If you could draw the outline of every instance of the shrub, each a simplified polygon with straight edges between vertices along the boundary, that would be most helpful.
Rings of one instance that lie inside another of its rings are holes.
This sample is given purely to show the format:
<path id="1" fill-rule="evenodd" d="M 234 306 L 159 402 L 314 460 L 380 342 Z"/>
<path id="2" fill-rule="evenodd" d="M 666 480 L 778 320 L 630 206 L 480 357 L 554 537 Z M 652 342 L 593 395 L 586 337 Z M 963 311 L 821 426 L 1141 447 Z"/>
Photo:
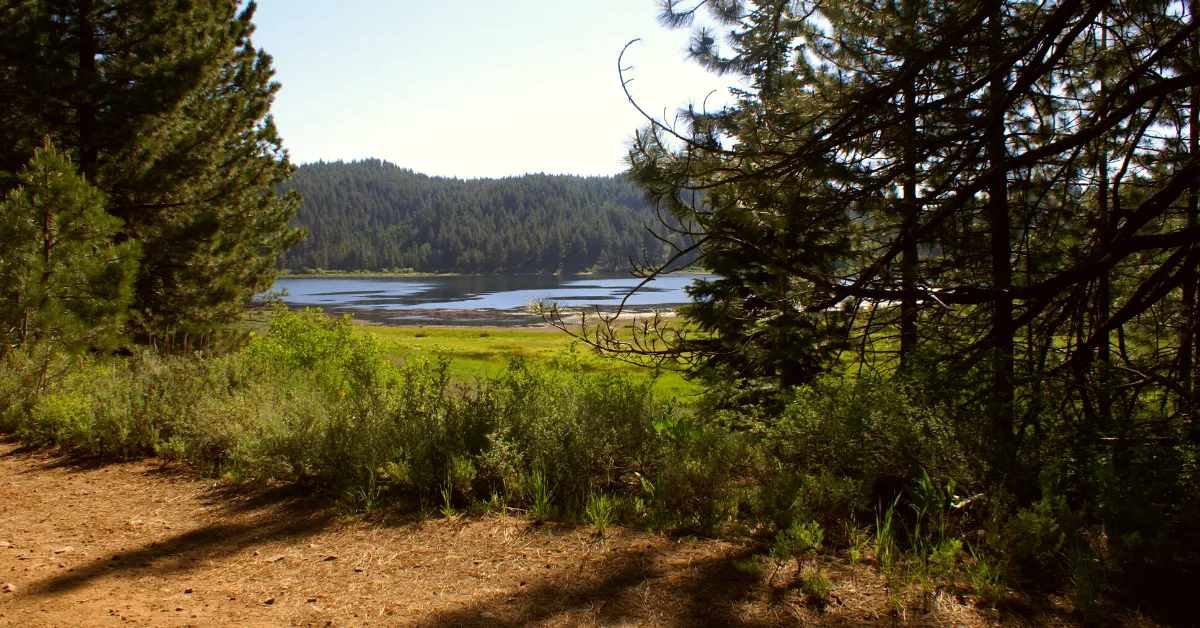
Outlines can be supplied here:
<path id="1" fill-rule="evenodd" d="M 807 603 L 822 609 L 827 605 L 834 586 L 827 573 L 822 569 L 814 567 L 807 567 L 801 575 L 802 587 Z"/>
<path id="2" fill-rule="evenodd" d="M 512 478 L 528 475 L 538 465 L 562 505 L 581 508 L 591 492 L 601 489 L 625 471 L 645 470 L 654 454 L 653 421 L 674 411 L 654 398 L 651 382 L 614 375 L 590 375 L 517 361 L 494 379 L 484 383 L 477 397 L 464 405 L 461 431 L 470 441 L 462 443 L 466 452 L 476 453 L 483 493 L 502 489 L 512 494 Z"/>
<path id="3" fill-rule="evenodd" d="M 820 551 L 824 538 L 824 532 L 819 523 L 812 522 L 794 524 L 777 535 L 771 549 L 772 556 L 781 563 L 793 558 L 800 562 L 809 555 Z"/>
<path id="4" fill-rule="evenodd" d="M 54 443 L 62 443 L 72 445 L 84 445 L 90 442 L 93 436 L 91 416 L 91 408 L 88 398 L 79 394 L 50 394 L 37 399 L 31 410 L 30 420 L 23 423 L 17 430 L 17 436 L 25 445 L 42 446 Z"/>
<path id="5" fill-rule="evenodd" d="M 1082 521 L 1079 515 L 1071 510 L 1062 496 L 1050 496 L 1036 502 L 1028 508 L 1022 509 L 1005 522 L 1002 534 L 1005 555 L 1017 573 L 1027 578 L 1046 580 L 1064 573 L 1067 549 L 1075 545 Z"/>
<path id="6" fill-rule="evenodd" d="M 495 493 L 543 513 L 585 510 L 588 496 L 621 487 L 623 478 L 661 466 L 662 444 L 653 427 L 676 414 L 675 408 L 654 398 L 651 381 L 613 375 L 587 375 L 564 364 L 547 367 L 514 362 L 499 376 L 470 389 L 452 386 L 445 364 L 412 360 L 399 367 L 384 358 L 382 346 L 370 335 L 352 328 L 347 318 L 330 320 L 314 309 L 296 313 L 279 308 L 268 318 L 269 335 L 254 337 L 242 351 L 223 356 L 161 356 L 149 351 L 100 363 L 64 362 L 43 393 L 28 381 L 32 362 L 11 351 L 0 366 L 0 400 L 6 429 L 37 445 L 52 444 L 118 458 L 154 455 L 195 464 L 213 474 L 244 480 L 259 478 L 303 481 L 349 503 L 373 505 L 397 487 L 430 496 L 446 487 L 455 501 L 469 504 L 475 496 Z M 680 459 L 683 466 L 667 467 L 668 484 L 680 487 L 673 500 L 688 502 L 686 479 L 691 462 Z M 691 444 L 676 452 L 689 460 L 706 449 Z"/>
<path id="7" fill-rule="evenodd" d="M 754 497 L 754 513 L 761 521 L 773 523 L 778 530 L 789 528 L 794 522 L 814 520 L 829 528 L 841 524 L 856 513 L 863 510 L 869 499 L 861 481 L 824 472 L 800 474 L 784 466 L 777 460 L 769 460 L 763 465 L 767 469 L 757 472 L 761 484 Z"/>
<path id="8" fill-rule="evenodd" d="M 793 391 L 782 412 L 769 424 L 758 424 L 755 430 L 762 435 L 763 445 L 782 466 L 800 473 L 819 474 L 862 482 L 868 491 L 889 499 L 924 469 L 936 478 L 957 478 L 961 484 L 970 479 L 965 461 L 951 425 L 937 410 L 917 404 L 902 384 L 873 379 L 856 379 L 828 376 Z"/>
<path id="9" fill-rule="evenodd" d="M 739 492 L 735 482 L 739 465 L 743 465 L 747 459 L 748 449 L 742 434 L 730 432 L 717 426 L 681 421 L 661 429 L 662 438 L 666 441 L 653 491 L 652 506 L 660 511 L 658 516 L 662 519 L 672 519 L 685 528 L 695 529 L 708 536 L 714 536 L 719 527 L 737 514 Z"/>

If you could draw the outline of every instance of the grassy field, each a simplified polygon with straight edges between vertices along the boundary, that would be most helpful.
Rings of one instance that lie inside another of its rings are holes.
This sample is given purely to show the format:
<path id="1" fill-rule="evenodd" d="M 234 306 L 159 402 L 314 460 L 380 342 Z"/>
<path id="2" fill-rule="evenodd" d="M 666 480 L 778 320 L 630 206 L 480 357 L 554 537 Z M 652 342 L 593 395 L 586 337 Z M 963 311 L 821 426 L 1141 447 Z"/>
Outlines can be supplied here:
<path id="1" fill-rule="evenodd" d="M 518 357 L 531 361 L 550 360 L 569 356 L 577 360 L 582 369 L 589 372 L 615 372 L 648 378 L 654 374 L 649 370 L 596 354 L 592 349 L 559 330 L 548 328 L 458 327 L 427 326 L 423 327 L 397 327 L 371 326 L 365 329 L 385 345 L 389 357 L 402 360 L 420 357 L 433 360 L 443 357 L 450 359 L 450 374 L 455 380 L 468 381 L 492 376 L 500 372 L 511 358 Z M 656 390 L 663 395 L 684 398 L 700 393 L 701 387 L 672 372 L 661 372 L 656 383 Z"/>

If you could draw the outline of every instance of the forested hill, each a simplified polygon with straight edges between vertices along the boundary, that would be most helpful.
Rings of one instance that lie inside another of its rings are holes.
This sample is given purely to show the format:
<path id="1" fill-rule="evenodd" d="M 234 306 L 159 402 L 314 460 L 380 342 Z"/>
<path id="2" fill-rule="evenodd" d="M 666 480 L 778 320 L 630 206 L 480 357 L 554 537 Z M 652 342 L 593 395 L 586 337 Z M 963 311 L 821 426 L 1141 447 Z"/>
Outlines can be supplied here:
<path id="1" fill-rule="evenodd" d="M 621 177 L 594 177 L 531 175 L 501 179 L 464 180 L 423 175 L 385 161 L 373 160 L 308 164 L 299 168 L 289 185 L 304 194 L 294 222 L 308 230 L 308 238 L 283 255 L 279 264 L 285 269 L 375 270 L 408 269 L 429 272 L 533 272 L 628 268 L 630 256 L 640 260 L 645 250 L 653 260 L 663 259 L 667 248 L 645 229 L 658 221 L 636 187 Z"/>

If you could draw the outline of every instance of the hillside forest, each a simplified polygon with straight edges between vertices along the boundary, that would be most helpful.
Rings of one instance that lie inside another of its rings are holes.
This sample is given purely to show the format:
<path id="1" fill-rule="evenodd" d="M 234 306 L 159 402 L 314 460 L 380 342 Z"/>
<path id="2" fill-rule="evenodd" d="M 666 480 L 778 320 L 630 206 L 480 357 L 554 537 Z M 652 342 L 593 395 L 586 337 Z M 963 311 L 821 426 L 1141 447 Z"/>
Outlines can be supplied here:
<path id="1" fill-rule="evenodd" d="M 420 272 L 577 272 L 589 270 L 625 270 L 633 261 L 658 264 L 666 260 L 670 248 L 653 235 L 656 231 L 675 238 L 642 196 L 642 192 L 624 177 L 589 177 L 530 175 L 500 179 L 465 180 L 426 176 L 381 160 L 366 160 L 347 163 L 317 163 L 300 166 L 284 189 L 302 195 L 293 224 L 307 232 L 306 238 L 280 256 L 279 267 L 294 272 L 309 269 L 356 271 L 410 270 Z"/>

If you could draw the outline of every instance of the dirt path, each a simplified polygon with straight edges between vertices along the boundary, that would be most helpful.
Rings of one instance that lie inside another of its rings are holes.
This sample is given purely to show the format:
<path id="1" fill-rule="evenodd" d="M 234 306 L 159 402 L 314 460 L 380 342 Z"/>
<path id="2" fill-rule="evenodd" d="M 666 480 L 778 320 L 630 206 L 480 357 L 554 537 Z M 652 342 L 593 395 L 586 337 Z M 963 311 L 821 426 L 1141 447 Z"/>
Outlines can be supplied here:
<path id="1" fill-rule="evenodd" d="M 411 626 L 506 625 L 605 626 L 814 625 L 837 626 L 893 625 L 880 584 L 865 567 L 852 571 L 832 558 L 826 566 L 836 584 L 834 602 L 823 613 L 805 604 L 782 576 L 771 584 L 734 566 L 751 555 L 751 548 L 737 543 L 689 540 L 618 528 L 600 543 L 586 526 L 538 524 L 512 517 L 379 521 L 337 519 L 335 512 L 308 503 L 291 488 L 236 492 L 151 462 L 97 465 L 69 462 L 48 452 L 22 452 L 12 441 L 0 443 L 0 590 L 0 619 L 0 626 Z M 988 625 L 987 618 L 966 605 L 942 598 L 932 613 L 906 615 L 906 625 Z"/>

